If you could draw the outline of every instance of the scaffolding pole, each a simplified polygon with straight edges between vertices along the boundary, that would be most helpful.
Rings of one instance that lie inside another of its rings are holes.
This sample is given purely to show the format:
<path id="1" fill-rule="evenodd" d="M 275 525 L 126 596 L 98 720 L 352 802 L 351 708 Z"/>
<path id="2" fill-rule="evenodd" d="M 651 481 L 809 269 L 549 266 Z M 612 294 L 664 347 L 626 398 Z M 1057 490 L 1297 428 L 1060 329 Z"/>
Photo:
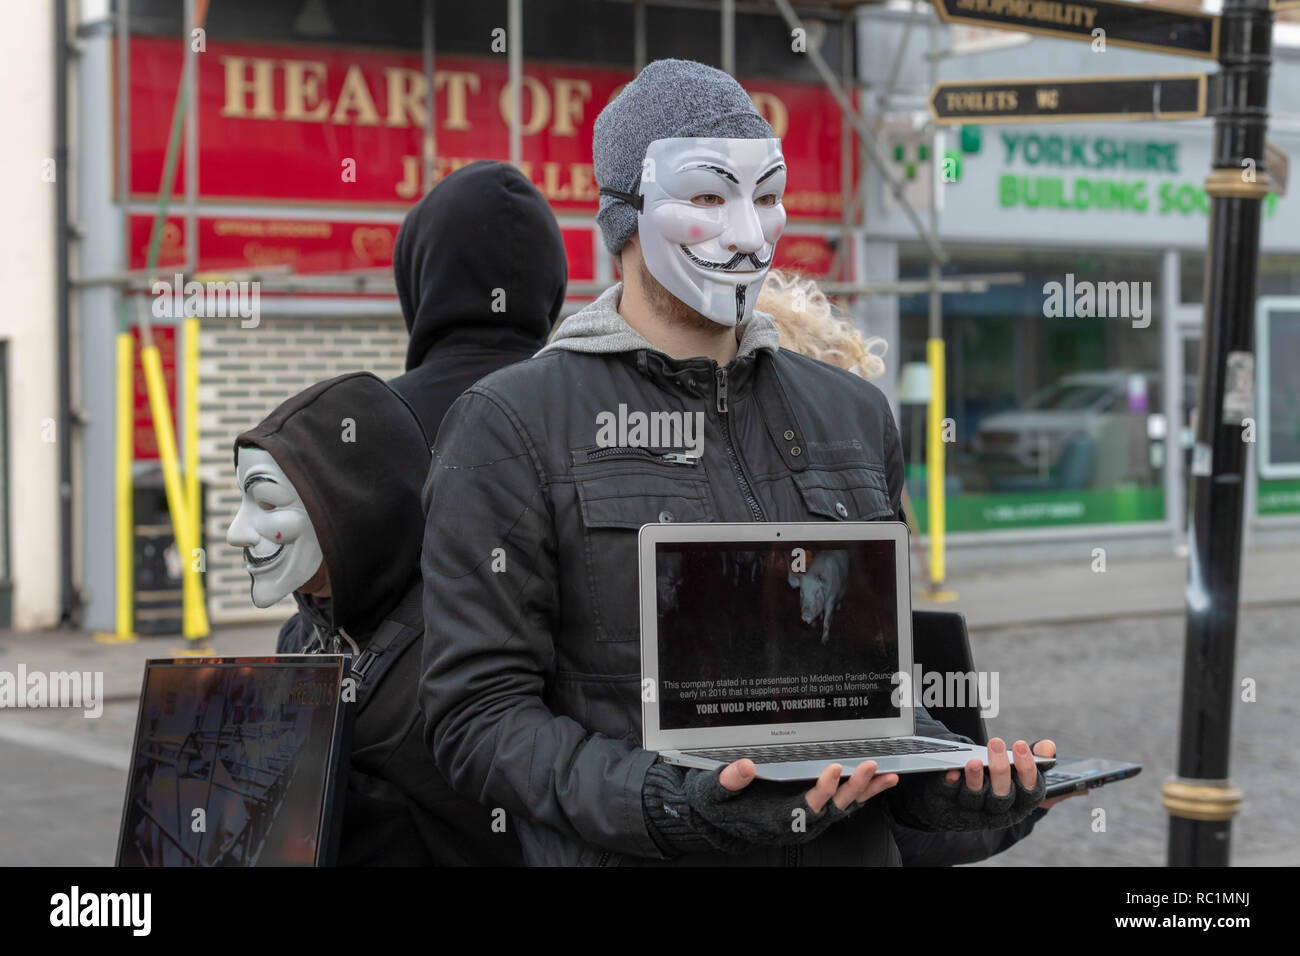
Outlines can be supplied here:
<path id="1" fill-rule="evenodd" d="M 842 236 L 851 237 L 856 213 L 849 200 L 850 193 L 854 192 L 852 172 L 855 139 L 848 135 L 847 124 L 842 120 L 840 143 L 841 148 L 840 163 L 841 170 L 840 185 Z M 853 72 L 852 18 L 846 14 L 841 21 L 840 57 L 841 61 L 841 83 L 847 89 L 858 91 Z M 857 279 L 853 272 L 855 259 L 851 253 L 852 239 L 848 242 L 841 241 L 837 246 L 831 265 L 831 275 L 841 278 Z M 860 109 L 861 99 L 860 95 L 855 98 Z M 851 307 L 856 306 L 856 297 L 852 298 Z"/>
<path id="2" fill-rule="evenodd" d="M 160 354 L 154 341 L 148 307 L 141 295 L 137 300 L 141 341 L 141 357 L 149 403 L 163 471 L 167 502 L 182 563 L 182 576 L 194 580 L 184 586 L 187 597 L 183 616 L 185 637 L 196 639 L 207 635 L 209 628 L 202 596 L 202 580 L 195 565 L 198 543 L 197 508 L 191 507 L 189 490 L 181 472 L 173 417 L 168 404 Z M 208 8 L 208 0 L 187 0 L 184 66 L 176 97 L 159 195 L 147 256 L 146 271 L 153 272 L 156 268 L 179 156 L 181 136 L 187 111 L 196 109 L 197 60 L 193 53 L 193 31 L 203 26 Z M 196 142 L 190 153 L 189 162 L 198 163 Z"/>
<path id="3" fill-rule="evenodd" d="M 721 0 L 720 6 L 721 14 L 721 67 L 723 71 L 734 77 L 735 73 L 735 0 Z"/>
<path id="4" fill-rule="evenodd" d="M 507 49 L 511 110 L 509 129 L 509 159 L 517 168 L 522 162 L 522 63 L 523 41 L 522 0 L 508 0 L 508 10 Z"/>
<path id="5" fill-rule="evenodd" d="M 948 603 L 957 599 L 957 594 L 944 588 L 946 573 L 946 443 L 944 438 L 946 411 L 946 356 L 942 317 L 941 264 L 932 258 L 929 268 L 930 279 L 927 356 L 930 367 L 931 395 L 927 410 L 927 450 L 926 471 L 927 493 L 927 527 L 930 539 L 929 588 L 922 596 L 931 601 Z M 931 172 L 929 185 L 930 203 L 930 227 L 936 236 L 939 231 L 939 176 L 941 165 L 938 149 L 938 128 L 931 118 L 928 125 Z M 934 54 L 938 46 L 937 21 L 931 16 L 927 31 L 929 53 Z M 932 54 L 927 60 L 929 85 L 932 89 L 938 78 L 938 61 Z"/>
<path id="6" fill-rule="evenodd" d="M 434 33 L 435 27 L 434 0 L 424 0 L 423 11 L 422 50 L 423 71 L 426 85 L 426 118 L 423 145 L 423 172 L 422 187 L 425 194 L 432 190 L 435 183 L 435 175 L 437 148 L 435 93 L 435 82 L 436 78 Z"/>
<path id="7" fill-rule="evenodd" d="M 280 293 L 304 292 L 379 295 L 396 295 L 396 286 L 392 276 L 378 273 L 352 276 L 342 275 L 298 276 L 280 274 L 264 278 L 248 273 L 206 273 L 223 281 L 257 281 L 263 292 Z M 827 281 L 818 283 L 819 288 L 828 296 L 889 296 L 921 294 L 929 291 L 933 283 L 930 278 L 887 282 Z M 938 281 L 940 292 L 963 293 L 982 293 L 993 285 L 1023 285 L 1023 273 L 982 273 L 977 274 L 949 276 Z M 79 285 L 118 285 L 127 293 L 144 293 L 149 291 L 149 282 L 136 276 L 119 275 L 80 280 Z M 595 296 L 607 288 L 598 282 L 574 282 L 567 285 L 568 294 L 576 296 Z"/>
<path id="8" fill-rule="evenodd" d="M 646 40 L 645 0 L 635 0 L 633 15 L 633 39 L 634 73 L 638 75 L 647 63 Z"/>
<path id="9" fill-rule="evenodd" d="M 183 356 L 178 356 L 182 373 L 178 385 L 183 431 L 185 517 L 189 522 L 189 551 L 181 551 L 182 573 L 182 632 L 187 640 L 198 640 L 207 636 L 209 629 L 204 605 L 203 584 L 199 567 L 206 568 L 206 557 L 202 552 L 200 485 L 198 470 L 198 338 L 201 319 L 187 316 L 183 323 Z M 185 236 L 186 260 L 197 265 L 200 261 L 198 218 L 198 198 L 199 192 L 198 67 L 195 32 L 198 28 L 196 0 L 185 0 L 186 57 L 185 166 Z"/>
<path id="10" fill-rule="evenodd" d="M 136 640 L 134 625 L 134 511 L 132 469 L 133 449 L 134 371 L 134 341 L 129 331 L 129 314 L 123 289 L 118 298 L 118 329 L 115 352 L 114 510 L 115 566 L 115 624 L 113 634 L 98 633 L 94 639 L 103 642 L 124 643 Z M 115 23 L 116 57 L 117 189 L 124 227 L 129 220 L 130 170 L 130 0 L 118 0 Z"/>
<path id="11" fill-rule="evenodd" d="M 116 116 L 117 128 L 117 179 L 118 197 L 125 217 L 128 206 L 130 186 L 130 61 L 129 57 L 130 23 L 130 0 L 117 0 L 116 20 L 117 76 Z"/>

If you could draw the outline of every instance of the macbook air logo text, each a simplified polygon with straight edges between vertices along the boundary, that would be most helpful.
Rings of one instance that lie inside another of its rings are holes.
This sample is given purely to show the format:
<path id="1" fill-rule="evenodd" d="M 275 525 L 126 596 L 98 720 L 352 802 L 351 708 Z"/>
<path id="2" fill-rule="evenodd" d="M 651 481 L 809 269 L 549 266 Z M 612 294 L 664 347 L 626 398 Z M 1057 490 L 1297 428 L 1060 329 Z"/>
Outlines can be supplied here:
<path id="1" fill-rule="evenodd" d="M 774 729 L 769 732 L 771 736 L 790 736 L 794 735 L 798 732 L 794 730 L 784 730 Z"/>
<path id="2" fill-rule="evenodd" d="M 992 719 L 999 714 L 999 672 L 955 672 L 921 671 L 921 664 L 913 664 L 911 673 L 899 671 L 890 678 L 895 687 L 890 700 L 895 708 L 902 706 L 902 700 L 910 700 L 913 706 L 952 708 L 978 707 L 982 716 Z"/>
<path id="3" fill-rule="evenodd" d="M 626 404 L 620 403 L 616 412 L 603 410 L 596 415 L 597 436 L 596 441 L 599 447 L 624 447 L 670 449 L 683 449 L 697 458 L 702 456 L 704 436 L 704 412 L 664 411 L 646 412 L 637 410 L 629 412 Z"/>

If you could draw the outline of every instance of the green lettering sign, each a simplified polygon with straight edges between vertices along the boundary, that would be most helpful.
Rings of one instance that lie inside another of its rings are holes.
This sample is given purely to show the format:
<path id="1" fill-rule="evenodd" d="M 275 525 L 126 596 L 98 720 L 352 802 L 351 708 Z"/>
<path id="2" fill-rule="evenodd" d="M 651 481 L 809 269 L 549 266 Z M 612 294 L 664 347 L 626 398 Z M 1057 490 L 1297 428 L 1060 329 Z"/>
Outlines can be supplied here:
<path id="1" fill-rule="evenodd" d="M 1159 215 L 1208 215 L 1210 207 L 1208 195 L 1200 184 L 1193 182 L 1161 182 L 1155 190 L 1156 205 L 1152 207 L 1148 191 L 1150 183 L 1144 179 L 1126 179 L 1022 175 L 1014 173 L 1005 173 L 998 176 L 998 205 L 1005 209 L 1021 208 L 1030 209 L 1128 211 L 1143 214 L 1152 211 Z M 1264 216 L 1269 219 L 1275 214 L 1278 197 L 1270 193 L 1264 200 Z"/>
<path id="2" fill-rule="evenodd" d="M 1117 169 L 1174 173 L 1179 171 L 1177 159 L 1178 143 L 1170 141 L 1120 140 L 1108 137 L 1091 137 L 1075 135 L 1028 133 L 1001 131 L 1004 153 L 1004 166 L 1017 159 L 1029 166 L 1049 166 L 1062 169 L 1083 168 L 1098 170 Z"/>

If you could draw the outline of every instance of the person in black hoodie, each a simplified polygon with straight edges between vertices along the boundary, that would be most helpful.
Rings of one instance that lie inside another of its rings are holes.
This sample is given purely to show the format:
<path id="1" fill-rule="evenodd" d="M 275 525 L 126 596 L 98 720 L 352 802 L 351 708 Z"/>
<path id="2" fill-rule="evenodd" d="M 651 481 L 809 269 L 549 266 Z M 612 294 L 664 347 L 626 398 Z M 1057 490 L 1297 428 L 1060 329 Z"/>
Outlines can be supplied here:
<path id="1" fill-rule="evenodd" d="M 429 437 L 434 437 L 448 408 L 464 390 L 489 373 L 532 356 L 544 345 L 565 298 L 567 265 L 560 229 L 544 197 L 516 167 L 500 161 L 477 161 L 451 173 L 409 210 L 397 237 L 394 252 L 394 272 L 400 304 L 410 337 L 404 374 L 389 384 L 412 405 Z"/>
<path id="2" fill-rule="evenodd" d="M 276 653 L 351 653 L 358 689 L 338 862 L 342 865 L 516 865 L 522 861 L 517 839 L 491 810 L 451 791 L 422 741 L 424 721 L 416 705 L 423 626 L 419 563 L 423 518 L 419 492 L 430 461 L 429 443 L 415 413 L 403 399 L 371 373 L 352 373 L 316 384 L 288 400 L 234 441 L 235 461 L 243 502 L 226 536 L 230 545 L 243 548 L 254 603 L 266 608 L 292 591 L 300 609 L 280 630 Z"/>

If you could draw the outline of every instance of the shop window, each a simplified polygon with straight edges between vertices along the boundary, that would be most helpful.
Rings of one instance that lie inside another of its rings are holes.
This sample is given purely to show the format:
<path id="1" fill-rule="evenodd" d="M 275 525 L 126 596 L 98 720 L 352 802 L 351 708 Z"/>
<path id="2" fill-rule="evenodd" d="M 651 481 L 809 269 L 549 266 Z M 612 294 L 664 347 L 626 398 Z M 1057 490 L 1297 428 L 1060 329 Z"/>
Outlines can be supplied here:
<path id="1" fill-rule="evenodd" d="M 1267 254 L 1261 256 L 1259 262 L 1258 295 L 1300 295 L 1300 257 L 1292 255 Z M 1179 257 L 1180 267 L 1180 301 L 1184 304 L 1202 304 L 1204 299 L 1204 252 L 1182 252 Z"/>
<path id="2" fill-rule="evenodd" d="M 1272 458 L 1285 457 L 1284 448 L 1294 449 L 1300 438 L 1300 415 L 1296 410 L 1300 403 L 1300 393 L 1283 372 L 1294 365 L 1282 356 L 1293 354 L 1294 324 L 1283 325 L 1280 321 L 1274 325 L 1269 351 L 1269 359 L 1272 370 L 1266 395 L 1261 388 L 1257 393 L 1257 400 L 1270 402 L 1271 444 L 1274 450 Z M 1300 296 L 1300 257 L 1264 254 L 1259 261 L 1259 296 Z M 1260 477 L 1256 489 L 1256 513 L 1261 517 L 1300 514 L 1300 479 L 1293 477 L 1276 477 L 1267 479 Z"/>
<path id="3" fill-rule="evenodd" d="M 1300 257 L 1292 255 L 1266 254 L 1259 257 L 1258 296 L 1300 296 Z M 1260 479 L 1256 483 L 1256 514 L 1262 517 L 1300 514 L 1300 479 L 1288 478 Z M 1203 303 L 1204 253 L 1200 252 L 1180 254 L 1180 296 L 1183 303 Z M 1279 391 L 1274 388 L 1269 396 L 1258 395 L 1256 400 L 1278 402 Z"/>
<path id="4" fill-rule="evenodd" d="M 1186 252 L 1179 254 L 1179 301 L 1183 304 L 1198 305 L 1203 303 L 1204 295 L 1204 264 L 1205 256 L 1203 252 Z"/>
<path id="5" fill-rule="evenodd" d="M 943 333 L 946 344 L 946 414 L 952 421 L 945 480 L 949 531 L 1159 520 L 1164 518 L 1163 472 L 1166 453 L 1162 432 L 1161 256 L 1153 253 L 1081 252 L 951 247 L 952 260 L 945 274 L 1022 272 L 1026 282 L 1016 286 L 994 286 L 984 293 L 943 295 Z M 909 492 L 924 528 L 927 486 L 924 405 L 903 404 L 901 410 Z M 925 361 L 929 297 L 918 295 L 900 298 L 901 362 Z M 929 266 L 923 248 L 900 249 L 900 277 L 923 278 Z"/>

